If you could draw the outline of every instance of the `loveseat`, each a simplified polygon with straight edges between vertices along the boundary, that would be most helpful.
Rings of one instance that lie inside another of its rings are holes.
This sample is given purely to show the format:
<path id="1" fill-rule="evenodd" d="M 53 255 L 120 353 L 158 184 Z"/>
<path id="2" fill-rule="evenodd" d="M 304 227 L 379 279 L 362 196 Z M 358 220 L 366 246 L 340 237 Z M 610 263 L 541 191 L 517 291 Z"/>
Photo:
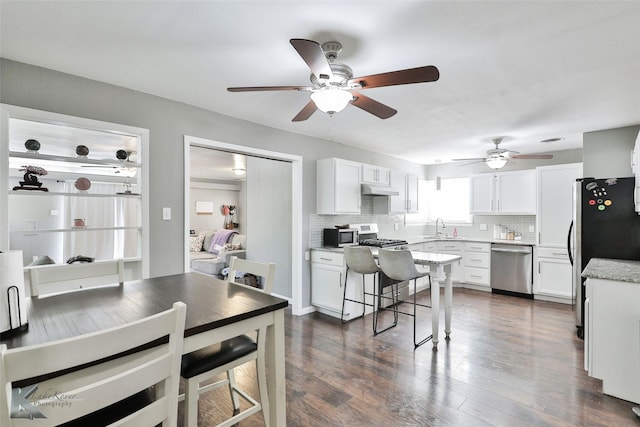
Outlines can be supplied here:
<path id="1" fill-rule="evenodd" d="M 190 236 L 190 270 L 221 277 L 221 273 L 224 268 L 229 266 L 230 256 L 236 256 L 240 258 L 245 258 L 246 246 L 246 235 L 229 230 L 222 229 L 214 231 L 202 231 L 196 236 Z"/>

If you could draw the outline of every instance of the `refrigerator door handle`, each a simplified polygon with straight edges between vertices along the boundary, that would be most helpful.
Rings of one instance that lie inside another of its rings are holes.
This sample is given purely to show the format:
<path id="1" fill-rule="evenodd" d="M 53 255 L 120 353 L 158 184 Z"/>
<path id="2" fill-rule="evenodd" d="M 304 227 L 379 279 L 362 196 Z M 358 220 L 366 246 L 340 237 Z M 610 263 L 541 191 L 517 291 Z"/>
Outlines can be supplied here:
<path id="1" fill-rule="evenodd" d="M 571 249 L 572 233 L 574 224 L 573 220 L 572 220 L 569 227 L 567 238 L 567 252 L 570 263 L 573 267 L 573 257 Z"/>

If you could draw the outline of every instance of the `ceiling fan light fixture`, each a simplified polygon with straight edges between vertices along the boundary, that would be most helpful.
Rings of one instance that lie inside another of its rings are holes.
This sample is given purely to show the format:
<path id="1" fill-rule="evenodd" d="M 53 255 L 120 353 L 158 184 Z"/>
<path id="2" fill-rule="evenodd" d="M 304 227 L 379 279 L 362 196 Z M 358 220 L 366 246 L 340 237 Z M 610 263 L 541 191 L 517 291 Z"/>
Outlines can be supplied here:
<path id="1" fill-rule="evenodd" d="M 311 93 L 310 97 L 318 109 L 326 113 L 331 114 L 342 111 L 349 103 L 353 99 L 353 95 L 350 92 L 333 87 L 330 87 Z"/>
<path id="2" fill-rule="evenodd" d="M 488 157 L 486 160 L 486 164 L 491 168 L 495 170 L 499 169 L 503 167 L 507 164 L 508 160 L 506 157 L 500 155 L 498 156 Z"/>

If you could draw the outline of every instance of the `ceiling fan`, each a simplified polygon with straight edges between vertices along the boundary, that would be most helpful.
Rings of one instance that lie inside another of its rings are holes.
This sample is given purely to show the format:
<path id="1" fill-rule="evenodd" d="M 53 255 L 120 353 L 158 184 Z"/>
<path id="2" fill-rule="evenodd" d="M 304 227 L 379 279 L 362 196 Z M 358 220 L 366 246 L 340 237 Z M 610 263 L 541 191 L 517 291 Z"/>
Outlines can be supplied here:
<path id="1" fill-rule="evenodd" d="M 310 92 L 310 102 L 291 120 L 295 122 L 306 120 L 318 109 L 331 115 L 344 109 L 349 103 L 382 119 L 386 119 L 396 114 L 396 110 L 361 94 L 358 90 L 389 86 L 437 81 L 439 77 L 439 70 L 434 66 L 426 66 L 353 78 L 352 69 L 346 65 L 335 61 L 342 50 L 342 45 L 336 41 L 325 42 L 321 45 L 315 41 L 303 39 L 292 39 L 289 41 L 311 70 L 311 86 L 269 86 L 247 87 L 228 87 L 228 91 L 233 92 L 293 90 Z"/>
<path id="2" fill-rule="evenodd" d="M 502 137 L 497 137 L 492 139 L 493 144 L 495 144 L 495 148 L 487 151 L 486 157 L 480 158 L 473 158 L 453 159 L 453 161 L 472 161 L 466 165 L 480 162 L 484 162 L 491 168 L 496 170 L 505 166 L 510 159 L 552 159 L 554 155 L 546 154 L 518 154 L 518 152 L 501 148 L 499 146 L 503 139 Z M 512 155 L 511 153 L 517 153 Z"/>

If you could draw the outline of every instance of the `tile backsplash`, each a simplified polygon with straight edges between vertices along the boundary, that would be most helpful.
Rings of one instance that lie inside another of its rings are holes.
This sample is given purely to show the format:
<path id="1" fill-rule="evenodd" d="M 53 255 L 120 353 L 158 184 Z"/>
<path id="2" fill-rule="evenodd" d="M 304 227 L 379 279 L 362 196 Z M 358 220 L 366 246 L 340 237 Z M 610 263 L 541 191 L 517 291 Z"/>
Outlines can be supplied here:
<path id="1" fill-rule="evenodd" d="M 331 228 L 340 224 L 377 223 L 379 228 L 379 236 L 387 238 L 404 238 L 408 237 L 435 234 L 435 227 L 433 223 L 417 224 L 405 224 L 404 215 L 387 215 L 373 214 L 373 196 L 362 196 L 361 203 L 361 215 L 323 215 L 311 214 L 309 225 L 309 247 L 322 247 L 322 229 Z M 493 238 L 494 225 L 500 225 L 521 234 L 523 242 L 532 243 L 536 242 L 536 233 L 535 229 L 536 221 L 535 215 L 474 215 L 471 223 L 465 223 L 445 224 L 445 233 L 451 236 L 455 227 L 459 237 Z M 481 229 L 486 225 L 486 231 Z M 398 230 L 394 229 L 397 224 Z"/>

